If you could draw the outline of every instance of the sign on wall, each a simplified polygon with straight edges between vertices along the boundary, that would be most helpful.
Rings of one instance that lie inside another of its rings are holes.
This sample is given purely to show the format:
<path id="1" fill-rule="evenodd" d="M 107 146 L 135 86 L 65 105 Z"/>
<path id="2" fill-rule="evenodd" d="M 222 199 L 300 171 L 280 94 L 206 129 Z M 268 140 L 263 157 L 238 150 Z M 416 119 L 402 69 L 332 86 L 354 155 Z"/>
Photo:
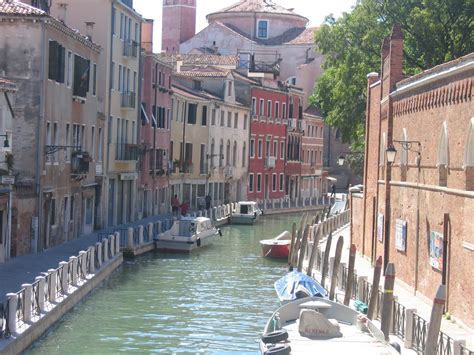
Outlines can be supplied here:
<path id="1" fill-rule="evenodd" d="M 443 234 L 437 232 L 431 231 L 430 234 L 430 265 L 434 268 L 438 270 L 442 271 L 443 263 Z"/>
<path id="2" fill-rule="evenodd" d="M 378 241 L 383 242 L 384 221 L 384 215 L 380 213 L 379 212 L 377 219 L 377 237 Z"/>
<path id="3" fill-rule="evenodd" d="M 397 250 L 402 252 L 406 252 L 407 227 L 407 222 L 403 220 L 397 219 L 396 222 L 395 230 L 396 248 Z"/>

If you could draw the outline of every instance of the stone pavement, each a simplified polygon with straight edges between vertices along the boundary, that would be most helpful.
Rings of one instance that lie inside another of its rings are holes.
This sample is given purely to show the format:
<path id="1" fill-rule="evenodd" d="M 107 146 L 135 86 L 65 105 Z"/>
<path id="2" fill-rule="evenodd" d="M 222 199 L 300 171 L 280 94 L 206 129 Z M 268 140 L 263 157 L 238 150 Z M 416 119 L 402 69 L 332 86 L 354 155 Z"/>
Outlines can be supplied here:
<path id="1" fill-rule="evenodd" d="M 431 312 L 431 304 L 425 300 L 415 295 L 409 290 L 397 279 L 394 288 L 394 295 L 398 298 L 397 301 L 407 309 L 416 309 L 416 313 L 429 323 Z M 451 320 L 442 319 L 441 331 L 446 334 L 454 340 L 461 339 L 465 339 L 467 347 L 474 350 L 474 331 L 463 327 Z M 334 233 L 331 245 L 330 257 L 334 256 L 337 242 L 339 236 L 343 236 L 344 240 L 344 244 L 341 262 L 347 264 L 349 259 L 350 237 L 350 233 L 349 226 L 345 226 Z M 373 268 L 370 261 L 358 253 L 356 258 L 355 267 L 355 273 L 359 276 L 367 276 L 367 280 L 372 284 L 373 272 Z M 319 282 L 321 278 L 320 273 L 315 269 L 312 276 Z M 326 243 L 323 239 L 320 249 L 324 251 Z M 384 277 L 382 276 L 380 282 L 381 288 L 384 283 Z M 404 355 L 412 352 L 409 350 L 403 349 Z M 393 339 L 400 343 L 400 339 L 394 336 Z M 330 279 L 327 279 L 326 285 L 330 285 Z"/>
<path id="2" fill-rule="evenodd" d="M 169 214 L 151 217 L 131 223 L 115 226 L 111 228 L 96 231 L 90 234 L 82 236 L 79 238 L 49 249 L 41 253 L 27 255 L 14 258 L 5 263 L 0 264 L 0 303 L 4 300 L 6 294 L 12 292 L 17 292 L 21 289 L 21 285 L 25 283 L 34 283 L 36 276 L 40 276 L 41 272 L 46 272 L 48 269 L 57 268 L 60 261 L 68 261 L 70 256 L 77 256 L 80 250 L 86 250 L 89 246 L 93 246 L 98 240 L 99 233 L 112 231 L 112 229 L 125 229 L 129 227 L 135 227 L 139 225 L 145 225 L 150 222 L 168 219 L 173 217 Z"/>

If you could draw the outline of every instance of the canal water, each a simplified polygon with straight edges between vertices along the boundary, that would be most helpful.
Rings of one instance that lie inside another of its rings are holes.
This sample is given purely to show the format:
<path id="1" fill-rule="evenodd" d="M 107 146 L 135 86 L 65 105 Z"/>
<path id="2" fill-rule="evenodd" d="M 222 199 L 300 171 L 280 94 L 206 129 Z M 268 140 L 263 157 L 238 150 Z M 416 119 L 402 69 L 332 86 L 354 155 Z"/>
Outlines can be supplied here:
<path id="1" fill-rule="evenodd" d="M 273 237 L 285 230 L 291 230 L 291 224 L 300 218 L 296 215 L 276 216 L 266 216 L 253 226 L 227 226 L 222 228 L 223 236 L 215 244 L 189 255 L 180 255 L 153 253 L 127 262 L 88 298 L 77 306 L 40 340 L 28 350 L 27 354 L 101 354 L 134 353 L 197 354 L 258 354 L 258 342 L 266 321 L 279 304 L 273 286 L 274 281 L 287 272 L 286 262 L 268 260 L 262 257 L 259 241 Z"/>

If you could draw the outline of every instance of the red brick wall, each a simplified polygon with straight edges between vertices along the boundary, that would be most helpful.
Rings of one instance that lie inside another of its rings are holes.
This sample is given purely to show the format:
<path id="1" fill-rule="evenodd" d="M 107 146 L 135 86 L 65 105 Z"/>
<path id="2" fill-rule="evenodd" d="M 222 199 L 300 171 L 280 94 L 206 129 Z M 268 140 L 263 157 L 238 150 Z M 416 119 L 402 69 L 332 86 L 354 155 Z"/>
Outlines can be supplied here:
<path id="1" fill-rule="evenodd" d="M 363 215 L 364 203 L 363 194 L 356 194 L 354 193 L 350 195 L 350 206 L 351 210 L 352 222 L 350 226 L 351 230 L 351 238 L 352 244 L 355 244 L 358 252 L 361 253 L 363 248 L 363 244 L 364 240 L 363 235 L 363 218 L 356 218 Z"/>

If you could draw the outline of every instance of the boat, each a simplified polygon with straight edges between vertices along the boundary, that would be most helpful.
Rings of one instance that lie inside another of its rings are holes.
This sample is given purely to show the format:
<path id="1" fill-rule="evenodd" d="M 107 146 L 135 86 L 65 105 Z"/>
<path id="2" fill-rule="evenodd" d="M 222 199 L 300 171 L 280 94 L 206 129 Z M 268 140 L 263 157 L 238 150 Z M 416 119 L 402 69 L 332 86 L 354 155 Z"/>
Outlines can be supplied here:
<path id="1" fill-rule="evenodd" d="M 285 231 L 273 239 L 260 240 L 260 244 L 262 249 L 262 255 L 265 257 L 280 259 L 288 259 L 291 243 L 291 234 L 287 231 Z"/>
<path id="2" fill-rule="evenodd" d="M 231 224 L 240 224 L 251 225 L 255 223 L 264 212 L 259 208 L 257 203 L 253 201 L 241 201 L 237 203 L 236 211 L 231 213 Z"/>
<path id="3" fill-rule="evenodd" d="M 164 232 L 158 235 L 154 238 L 156 250 L 179 252 L 189 252 L 212 244 L 219 235 L 222 235 L 220 229 L 215 228 L 209 218 L 203 217 L 185 217 L 175 220 L 170 230 Z"/>
<path id="4" fill-rule="evenodd" d="M 260 352 L 265 355 L 278 354 L 361 354 L 367 355 L 378 354 L 399 354 L 395 346 L 385 342 L 383 333 L 364 315 L 342 304 L 318 297 L 310 297 L 296 300 L 283 305 L 275 311 L 266 324 L 260 342 Z"/>
<path id="5" fill-rule="evenodd" d="M 279 299 L 282 304 L 301 298 L 314 296 L 324 298 L 328 296 L 327 290 L 311 277 L 295 270 L 288 273 L 279 279 L 273 284 Z"/>

